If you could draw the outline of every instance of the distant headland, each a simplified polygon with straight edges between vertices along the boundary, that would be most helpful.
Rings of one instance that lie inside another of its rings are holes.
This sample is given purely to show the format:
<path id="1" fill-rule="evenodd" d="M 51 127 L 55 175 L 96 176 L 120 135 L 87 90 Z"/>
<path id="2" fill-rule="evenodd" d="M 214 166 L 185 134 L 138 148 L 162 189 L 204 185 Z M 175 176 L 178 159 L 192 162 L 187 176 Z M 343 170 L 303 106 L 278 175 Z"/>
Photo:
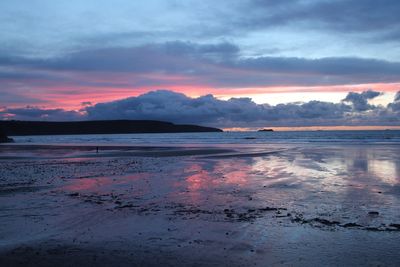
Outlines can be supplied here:
<path id="1" fill-rule="evenodd" d="M 217 128 L 207 127 L 195 125 L 184 125 L 174 124 L 169 122 L 148 120 L 114 120 L 92 121 L 79 121 L 59 122 L 37 121 L 20 121 L 12 120 L 10 121 L 0 121 L 0 127 L 3 131 L 5 136 L 36 135 L 65 135 L 88 134 L 118 134 L 141 133 L 171 133 L 194 132 L 222 132 L 222 130 Z"/>
<path id="2" fill-rule="evenodd" d="M 262 129 L 258 130 L 258 132 L 272 132 L 275 130 L 271 129 Z"/>

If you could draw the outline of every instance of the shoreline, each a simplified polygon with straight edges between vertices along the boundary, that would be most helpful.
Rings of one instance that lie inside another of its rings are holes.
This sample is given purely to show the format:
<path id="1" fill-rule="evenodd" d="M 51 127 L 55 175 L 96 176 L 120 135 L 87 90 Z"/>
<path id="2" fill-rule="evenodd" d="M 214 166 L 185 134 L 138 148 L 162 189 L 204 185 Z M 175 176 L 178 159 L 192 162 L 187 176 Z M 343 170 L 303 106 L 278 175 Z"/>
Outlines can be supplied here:
<path id="1" fill-rule="evenodd" d="M 289 149 L 287 146 L 272 145 L 261 149 L 259 145 L 215 145 L 211 144 L 203 145 L 190 145 L 180 146 L 176 145 L 164 146 L 121 145 L 78 145 L 74 144 L 70 145 L 50 144 L 51 145 L 35 144 L 6 144 L 0 146 L 0 160 L 24 158 L 33 158 L 25 153 L 34 153 L 39 158 L 62 158 L 85 157 L 89 158 L 96 157 L 178 157 L 193 156 L 216 157 L 254 157 L 266 155 Z M 8 156 L 2 156 L 2 154 L 11 154 Z M 45 157 L 40 155 L 47 155 Z"/>

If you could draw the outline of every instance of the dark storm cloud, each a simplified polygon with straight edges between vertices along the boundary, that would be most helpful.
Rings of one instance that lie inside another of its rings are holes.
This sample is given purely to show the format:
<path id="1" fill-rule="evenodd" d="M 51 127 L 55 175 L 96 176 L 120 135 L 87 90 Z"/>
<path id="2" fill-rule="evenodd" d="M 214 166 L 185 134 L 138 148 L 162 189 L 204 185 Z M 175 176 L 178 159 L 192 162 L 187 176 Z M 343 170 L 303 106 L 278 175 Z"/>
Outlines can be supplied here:
<path id="1" fill-rule="evenodd" d="M 396 111 L 400 113 L 400 91 L 396 93 L 394 100 L 394 102 L 389 104 L 388 107 L 389 108 L 394 111 Z"/>
<path id="2" fill-rule="evenodd" d="M 380 92 L 368 91 L 360 93 L 349 93 L 342 103 L 333 103 L 317 101 L 312 101 L 305 103 L 298 103 L 280 104 L 273 106 L 266 104 L 256 104 L 249 98 L 232 98 L 228 100 L 220 100 L 211 95 L 207 95 L 196 98 L 190 98 L 183 94 L 165 90 L 151 92 L 138 96 L 84 107 L 81 113 L 59 109 L 43 109 L 32 107 L 13 109 L 3 109 L 0 113 L 0 117 L 9 118 L 19 119 L 42 120 L 81 120 L 88 119 L 92 120 L 117 119 L 145 119 L 170 121 L 176 123 L 193 123 L 221 127 L 259 127 L 267 125 L 272 126 L 321 126 L 344 125 L 400 125 L 399 112 L 396 102 L 392 103 L 387 107 L 375 106 L 368 104 L 368 100 L 375 98 Z"/>
<path id="3" fill-rule="evenodd" d="M 368 100 L 370 100 L 380 95 L 382 93 L 370 90 L 369 90 L 361 93 L 358 93 L 350 92 L 343 101 L 347 102 L 352 104 L 355 111 L 364 111 L 375 108 L 375 106 L 368 104 Z"/>
<path id="4" fill-rule="evenodd" d="M 324 74 L 343 75 L 371 74 L 384 75 L 400 75 L 400 63 L 373 59 L 351 58 L 331 58 L 311 59 L 292 57 L 258 57 L 244 58 L 239 56 L 239 48 L 233 44 L 229 43 L 205 44 L 198 44 L 176 41 L 153 45 L 147 45 L 129 48 L 110 48 L 80 51 L 63 57 L 45 60 L 17 58 L 0 58 L 0 65 L 9 66 L 24 66 L 54 70 L 91 71 L 132 71 L 145 72 L 150 71 L 183 72 L 189 67 L 201 68 L 203 63 L 238 69 L 291 73 L 299 72 Z"/>
<path id="5" fill-rule="evenodd" d="M 312 101 L 305 103 L 280 104 L 275 106 L 264 104 L 257 104 L 248 98 L 232 98 L 228 100 L 219 100 L 211 95 L 204 96 L 197 98 L 190 98 L 185 95 L 163 90 L 151 92 L 146 94 L 117 101 L 98 104 L 86 108 L 87 116 L 90 119 L 150 119 L 171 121 L 179 123 L 199 123 L 222 127 L 246 127 L 267 125 L 276 126 L 335 125 L 385 125 L 390 117 L 390 123 L 400 124 L 400 119 L 393 121 L 392 113 L 380 107 L 374 107 L 372 112 L 365 113 L 364 110 L 356 109 L 345 102 L 339 103 L 333 103 L 317 101 Z M 377 92 L 368 91 L 361 93 L 349 93 L 347 99 L 353 99 L 352 104 L 360 101 L 355 96 L 368 100 L 373 98 Z"/>
<path id="6" fill-rule="evenodd" d="M 28 106 L 24 108 L 12 108 L 0 110 L 0 117 L 6 118 L 6 117 L 14 119 L 25 120 L 48 120 L 55 121 L 59 120 L 61 121 L 76 120 L 83 117 L 76 111 L 68 111 L 61 109 L 45 109 L 34 107 Z"/>
<path id="7" fill-rule="evenodd" d="M 394 33 L 399 33 L 400 23 L 398 16 L 400 12 L 400 2 L 396 0 L 384 0 L 380 1 L 368 0 L 359 1 L 355 0 L 311 1 L 303 1 L 299 0 L 287 1 L 276 1 L 255 0 L 251 1 L 247 1 L 245 7 L 247 7 L 246 17 L 242 17 L 236 23 L 248 28 L 257 27 L 271 27 L 293 23 L 302 23 L 304 28 L 309 28 L 331 30 L 343 32 L 391 32 L 387 37 L 393 36 L 396 40 L 398 36 Z"/>
<path id="8" fill-rule="evenodd" d="M 38 69 L 35 70 L 22 68 L 15 68 L 15 67 L 27 65 L 34 64 L 31 60 L 18 59 L 18 63 L 16 60 L 11 64 L 5 64 L 0 60 L 0 66 L 5 66 L 12 67 L 9 69 L 0 69 L 0 81 L 7 81 L 19 83 L 36 80 L 37 81 L 41 81 L 44 83 L 52 81 L 57 82 L 61 82 L 65 81 L 65 77 L 58 75 L 59 73 L 53 73 L 45 71 Z"/>
<path id="9" fill-rule="evenodd" d="M 252 69 L 276 72 L 303 73 L 328 74 L 333 75 L 365 75 L 369 74 L 400 75 L 400 63 L 381 60 L 354 58 L 328 58 L 316 59 L 292 58 L 288 57 L 284 58 L 280 57 L 260 57 L 248 59 L 240 60 L 237 62 L 239 68 Z"/>
<path id="10" fill-rule="evenodd" d="M 395 101 L 400 101 L 400 92 L 399 90 L 396 94 L 395 99 Z"/>
<path id="11" fill-rule="evenodd" d="M 0 86 L 0 95 L 1 104 L 7 103 L 9 105 L 23 104 L 28 103 L 37 104 L 46 102 L 41 99 L 24 95 L 22 92 L 18 92 L 18 90 L 5 90 L 8 88 L 6 88 L 2 90 Z"/>
<path id="12" fill-rule="evenodd" d="M 197 98 L 190 98 L 182 94 L 164 90 L 150 92 L 141 96 L 128 98 L 123 100 L 106 103 L 97 104 L 91 107 L 86 108 L 88 118 L 94 119 L 105 118 L 111 119 L 117 117 L 128 119 L 128 118 L 137 119 L 143 118 L 150 119 L 157 119 L 175 121 L 182 123 L 198 122 L 199 123 L 221 123 L 225 120 L 228 121 L 237 120 L 238 123 L 249 120 L 259 120 L 258 115 L 264 108 L 264 106 L 259 106 L 247 98 L 232 99 L 227 101 L 217 99 L 211 95 L 208 95 Z"/>
<path id="13" fill-rule="evenodd" d="M 81 106 L 91 106 L 92 104 L 92 102 L 88 101 L 83 101 L 85 102 L 81 102 Z"/>
<path id="14" fill-rule="evenodd" d="M 135 74 L 142 73 L 175 74 L 183 76 L 188 75 L 195 79 L 198 84 L 205 84 L 218 87 L 262 86 L 286 84 L 295 85 L 319 85 L 346 84 L 377 82 L 398 82 L 400 75 L 400 63 L 374 59 L 353 58 L 347 57 L 312 59 L 289 57 L 244 57 L 240 55 L 240 49 L 235 45 L 227 42 L 206 44 L 198 44 L 190 42 L 175 41 L 158 44 L 151 44 L 128 48 L 119 47 L 90 50 L 85 50 L 50 59 L 0 58 L 0 66 L 19 68 L 17 72 L 5 74 L 30 77 L 30 69 L 54 72 L 46 74 L 45 80 L 57 80 L 56 74 L 64 72 L 89 72 L 128 73 Z M 90 81 L 76 81 L 78 85 L 90 85 Z M 149 80 L 141 86 L 153 85 L 154 81 Z M 8 77 L 2 77 L 0 72 L 0 80 Z"/>
<path id="15" fill-rule="evenodd" d="M 182 72 L 190 66 L 205 60 L 216 62 L 234 57 L 239 50 L 238 46 L 228 43 L 206 44 L 196 44 L 189 42 L 174 41 L 160 44 L 151 44 L 127 48 L 123 47 L 107 48 L 102 49 L 84 50 L 68 54 L 64 56 L 50 59 L 33 59 L 18 57 L 6 57 L 0 58 L 0 65 L 7 66 L 15 66 L 28 67 L 38 69 L 61 70 L 84 71 L 105 71 L 116 72 L 120 71 L 125 72 L 129 71 L 136 72 L 162 71 L 171 72 Z"/>

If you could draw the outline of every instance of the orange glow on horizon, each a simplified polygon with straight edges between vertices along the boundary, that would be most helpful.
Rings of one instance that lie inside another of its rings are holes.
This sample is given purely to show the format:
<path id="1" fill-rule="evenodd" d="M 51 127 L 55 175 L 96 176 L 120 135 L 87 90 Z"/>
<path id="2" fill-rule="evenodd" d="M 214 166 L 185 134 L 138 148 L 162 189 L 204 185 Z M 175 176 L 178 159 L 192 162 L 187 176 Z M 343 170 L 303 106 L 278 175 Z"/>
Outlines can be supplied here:
<path id="1" fill-rule="evenodd" d="M 239 127 L 229 128 L 223 128 L 224 131 L 244 131 L 242 132 L 249 131 L 257 131 L 257 130 L 266 128 L 268 129 L 272 129 L 275 131 L 320 131 L 349 130 L 400 130 L 400 126 L 300 126 L 296 127 L 259 127 L 243 128 Z"/>

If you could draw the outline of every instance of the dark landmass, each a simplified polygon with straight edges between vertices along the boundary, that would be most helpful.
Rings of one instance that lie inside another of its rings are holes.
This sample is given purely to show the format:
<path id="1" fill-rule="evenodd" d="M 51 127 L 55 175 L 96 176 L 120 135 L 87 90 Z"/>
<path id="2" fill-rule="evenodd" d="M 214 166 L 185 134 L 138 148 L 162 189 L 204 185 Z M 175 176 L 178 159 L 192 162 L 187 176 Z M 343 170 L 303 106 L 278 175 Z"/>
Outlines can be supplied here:
<path id="1" fill-rule="evenodd" d="M 168 133 L 191 132 L 223 132 L 220 129 L 195 125 L 178 125 L 168 122 L 144 120 L 110 120 L 106 121 L 87 121 L 65 122 L 24 121 L 0 121 L 0 128 L 3 129 L 4 134 L 9 136 L 30 135 L 63 135 L 86 134 L 117 134 L 140 133 Z"/>
<path id="2" fill-rule="evenodd" d="M 0 132 L 0 143 L 8 143 L 13 142 L 13 139 L 10 138 L 1 131 Z"/>
<path id="3" fill-rule="evenodd" d="M 273 129 L 261 129 L 259 130 L 257 131 L 259 132 L 273 132 Z"/>

